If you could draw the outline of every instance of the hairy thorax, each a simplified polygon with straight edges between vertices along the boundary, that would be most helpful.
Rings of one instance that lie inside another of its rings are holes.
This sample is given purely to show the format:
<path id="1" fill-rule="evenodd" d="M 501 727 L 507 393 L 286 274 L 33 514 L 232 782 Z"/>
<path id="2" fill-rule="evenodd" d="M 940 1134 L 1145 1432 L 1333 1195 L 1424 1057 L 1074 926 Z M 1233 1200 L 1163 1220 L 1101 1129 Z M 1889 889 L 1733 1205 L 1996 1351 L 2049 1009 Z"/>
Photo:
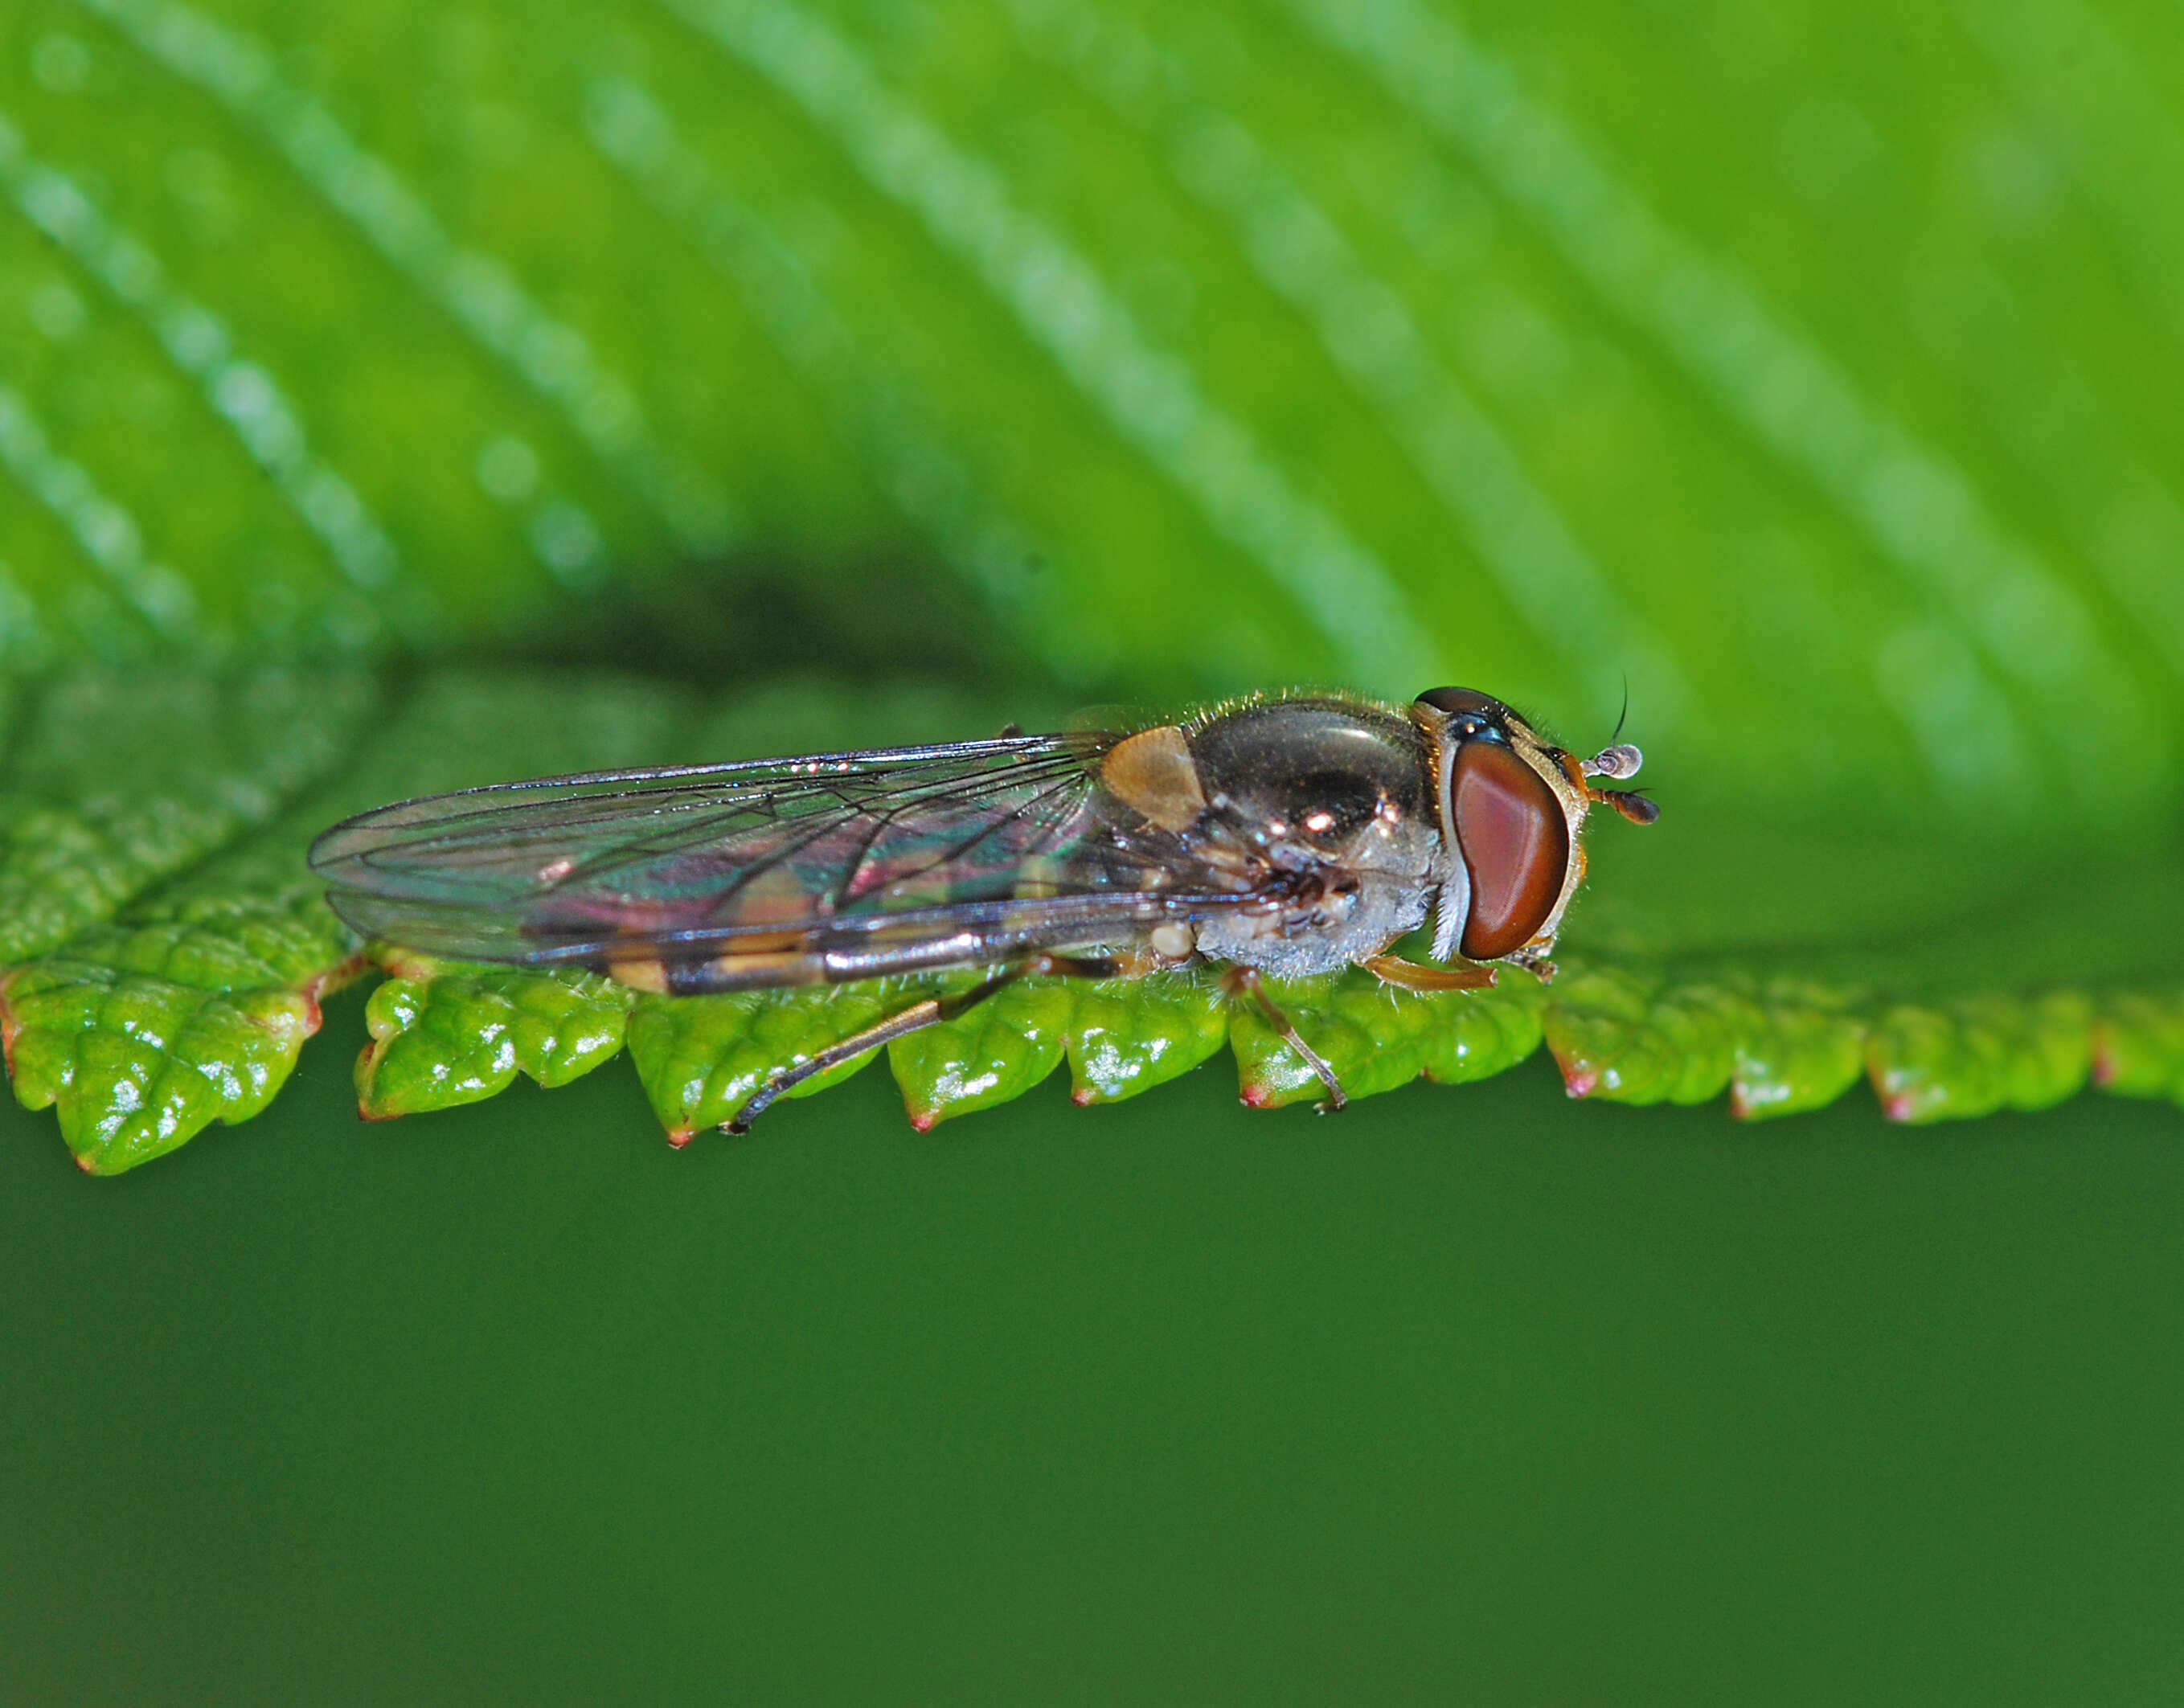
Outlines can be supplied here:
<path id="1" fill-rule="evenodd" d="M 1195 939 L 1201 953 L 1288 977 L 1332 972 L 1421 926 L 1444 874 L 1441 839 L 1432 805 L 1430 764 L 1422 737 L 1407 718 L 1367 705 L 1297 698 L 1265 702 L 1184 726 L 1165 726 L 1135 736 L 1111 754 L 1103 780 L 1150 824 L 1179 836 L 1195 860 L 1228 875 L 1257 900 L 1201 921 Z"/>

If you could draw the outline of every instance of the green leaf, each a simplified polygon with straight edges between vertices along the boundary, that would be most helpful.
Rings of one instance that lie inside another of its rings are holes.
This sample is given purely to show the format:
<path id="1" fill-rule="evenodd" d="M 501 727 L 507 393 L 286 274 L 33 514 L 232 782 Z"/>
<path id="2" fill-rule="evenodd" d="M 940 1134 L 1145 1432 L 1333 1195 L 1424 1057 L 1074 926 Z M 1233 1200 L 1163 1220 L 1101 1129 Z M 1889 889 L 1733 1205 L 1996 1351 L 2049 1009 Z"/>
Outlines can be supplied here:
<path id="1" fill-rule="evenodd" d="M 2092 1004 L 2082 992 L 2064 990 L 2022 999 L 1991 995 L 1939 1008 L 1898 1006 L 1880 1015 L 1869 1037 L 1869 1057 L 1874 1087 L 1892 1118 L 1916 1122 L 1980 1115 L 2003 1107 L 2024 1110 L 2043 1109 L 2072 1096 L 2086 1084 L 2091 1067 Z"/>
<path id="2" fill-rule="evenodd" d="M 2144 161 L 2172 159 L 2164 107 L 2094 98 L 2023 8 L 1899 32 L 1886 66 L 1863 53 L 1877 9 L 1778 8 L 1776 43 L 1732 74 L 1700 24 L 1589 6 L 1469 24 L 1424 0 L 1162 10 L 1117 0 L 944 0 L 910 47 L 881 13 L 816 0 L 666 0 L 542 18 L 499 0 L 460 12 L 400 0 L 359 18 L 206 0 L 25 0 L 0 25 L 0 660 L 139 652 L 163 637 L 202 651 L 476 642 L 570 621 L 575 600 L 668 586 L 663 565 L 720 562 L 743 627 L 705 615 L 703 636 L 744 640 L 779 565 L 824 626 L 909 619 L 918 599 L 873 603 L 873 565 L 911 563 L 917 587 L 951 581 L 1006 649 L 1081 693 L 1213 693 L 1315 676 L 1407 695 L 1435 678 L 1480 681 L 1591 732 L 1631 690 L 1632 731 L 1684 787 L 1778 816 L 1834 803 L 1901 826 L 1943 810 L 2050 842 L 2155 826 L 2178 799 L 2184 693 L 2183 467 L 2157 404 L 2184 380 L 2184 347 L 2137 278 L 2164 276 Z M 2116 63 L 2168 64 L 2166 42 L 2128 9 L 2097 3 L 2052 28 L 2117 43 Z M 794 621 L 768 631 L 833 660 Z"/>
<path id="3" fill-rule="evenodd" d="M 1096 982 L 1074 988 L 1074 1004 L 1064 1032 L 1075 1102 L 1086 1105 L 1134 1097 L 1187 1072 L 1216 1054 L 1228 1038 L 1228 1003 L 1216 982 L 1196 975 L 1161 973 L 1138 981 Z"/>
<path id="4" fill-rule="evenodd" d="M 2096 1083 L 2117 1094 L 2141 1098 L 2166 1098 L 2184 1105 L 2184 990 L 2162 992 L 2125 992 L 2105 1000 L 2095 1029 L 2092 1069 Z"/>
<path id="5" fill-rule="evenodd" d="M 1265 989 L 1301 1036 L 1327 1060 L 1350 1096 L 1365 1096 L 1398 1087 L 1424 1073 L 1451 1081 L 1480 1078 L 1513 1065 L 1530 1054 L 1540 1043 L 1538 982 L 1529 975 L 1505 970 L 1492 990 L 1420 995 L 1396 991 L 1360 972 L 1309 982 L 1265 981 Z M 1276 1032 L 1257 1003 L 1244 997 L 1232 1001 L 1232 1041 L 1240 1064 L 1242 1100 L 1256 1107 L 1270 1107 L 1323 1098 L 1326 1090 L 1308 1063 Z"/>
<path id="6" fill-rule="evenodd" d="M 81 1166 L 92 1173 L 116 1173 L 173 1149 L 215 1119 L 233 1122 L 259 1113 L 285 1082 L 303 1041 L 319 1024 L 315 1005 L 305 993 L 262 990 L 217 994 L 160 980 L 113 976 L 105 968 L 62 964 L 13 976 L 1 992 L 18 1100 L 34 1109 L 58 1104 L 61 1123 Z"/>
<path id="7" fill-rule="evenodd" d="M 215 1120 L 233 1123 L 259 1113 L 279 1090 L 320 1018 L 317 999 L 356 970 L 348 943 L 313 883 L 294 867 L 297 829 L 271 832 L 132 908 L 123 921 L 82 934 L 63 950 L 0 976 L 0 1029 L 19 1101 L 30 1109 L 57 1104 L 63 1133 L 81 1165 L 92 1172 L 116 1173 L 176 1148 Z"/>
<path id="8" fill-rule="evenodd" d="M 447 971 L 421 957 L 393 963 L 402 970 L 372 991 L 365 1019 L 372 1040 L 359 1060 L 356 1073 L 360 1114 L 375 1120 L 452 1107 L 498 1094 L 521 1071 L 543 1087 L 554 1088 L 583 1075 L 620 1052 L 633 993 L 597 975 L 578 972 L 543 975 L 499 967 Z"/>
<path id="9" fill-rule="evenodd" d="M 726 1124 L 778 1070 L 799 1066 L 826 1048 L 866 1028 L 915 997 L 878 982 L 821 991 L 768 991 L 682 999 L 641 998 L 630 1020 L 628 1043 L 641 1082 L 671 1140 L 681 1144 L 704 1127 Z M 789 1095 L 807 1095 L 852 1074 L 872 1060 L 870 1053 L 827 1070 L 794 1089 Z"/>
<path id="10" fill-rule="evenodd" d="M 1025 980 L 1011 984 L 957 1017 L 894 1040 L 888 1047 L 890 1065 L 902 1089 L 911 1125 L 922 1132 L 943 1119 L 1010 1101 L 1037 1085 L 1061 1064 L 1075 995 L 1064 983 Z"/>
<path id="11" fill-rule="evenodd" d="M 1624 700 L 1666 811 L 1652 832 L 1604 825 L 1554 986 L 1413 999 L 1353 976 L 1281 998 L 1354 1092 L 1497 1072 L 1546 1042 L 1574 1091 L 1604 1102 L 1710 1101 L 1768 1118 L 1819 1106 L 1863 1078 L 1906 1121 L 2040 1106 L 2081 1084 L 2176 1098 L 2184 793 L 2184 339 L 2157 281 L 2173 275 L 2175 36 L 2127 7 L 1776 8 L 1751 32 L 1693 10 L 1579 6 L 1474 18 L 1425 0 L 1162 8 L 1122 0 L 950 0 L 911 13 L 811 0 L 657 0 L 543 14 L 508 3 L 295 10 L 230 0 L 23 0 L 0 16 L 0 1004 L 20 1099 L 53 1104 L 81 1156 L 117 1168 L 261 1106 L 356 955 L 301 871 L 309 835 L 340 815 L 408 794 L 558 770 L 976 735 L 1104 698 L 1173 702 L 1306 680 L 1401 696 L 1451 680 L 1513 697 L 1583 745 L 1604 739 Z M 409 964 L 370 1004 L 363 1104 L 393 1114 L 588 1071 L 625 1042 L 671 1132 L 717 1123 L 772 1076 L 928 988 L 668 1003 L 577 979 Z M 1256 1101 L 1318 1100 L 1318 1082 L 1257 1010 L 1196 976 L 1127 987 L 1023 987 L 889 1051 L 920 1121 L 1005 1100 L 1068 1061 L 1079 1101 L 1134 1095 L 1231 1048 Z"/>
<path id="12" fill-rule="evenodd" d="M 400 793 L 484 780 L 506 766 L 543 770 L 554 754 L 601 765 L 653 758 L 683 709 L 671 693 L 575 674 L 545 683 L 488 674 L 434 680 L 402 698 L 402 713 L 365 738 L 344 780 L 188 875 L 149 887 L 113 919 L 6 975 L 0 985 L 0 1038 L 7 1043 L 18 1099 L 30 1108 L 57 1104 L 64 1135 L 84 1166 L 104 1173 L 127 1168 L 182 1143 L 212 1121 L 247 1119 L 276 1093 L 319 1021 L 318 997 L 359 972 L 365 963 L 303 861 L 310 838 L 335 817 Z M 202 823 L 231 830 L 279 798 L 270 788 L 293 777 L 297 731 L 318 727 L 295 692 L 281 696 L 176 678 L 166 693 L 134 704 L 153 719 L 140 729 L 117 709 L 95 775 L 124 785 L 148 748 L 174 742 L 173 776 L 192 776 L 188 765 L 234 750 L 268 759 L 255 793 L 225 771 L 207 767 L 209 797 L 240 801 L 223 821 L 208 809 Z M 63 914 L 80 893 L 70 875 L 24 864 L 32 919 Z M 560 1070 L 563 1057 L 582 1054 L 588 1022 L 570 1015 L 558 1043 L 536 1042 L 537 1077 Z M 360 709 L 365 697 L 341 674 L 326 681 L 328 706 Z M 36 703 L 47 715 L 86 703 L 75 685 L 63 682 Z M 218 710 L 180 728 L 160 722 L 176 704 Z M 100 705 L 131 704 L 111 690 Z"/>
<path id="13" fill-rule="evenodd" d="M 1748 1119 L 1797 1113 L 1832 1102 L 1864 1069 L 1866 1029 L 1859 1016 L 1860 999 L 1853 993 L 1784 976 L 1680 979 L 1648 969 L 1612 965 L 1580 972 L 1551 1004 L 1546 1036 L 1573 1094 L 1635 1104 L 1706 1101 L 1729 1088 L 1735 1112 Z"/>

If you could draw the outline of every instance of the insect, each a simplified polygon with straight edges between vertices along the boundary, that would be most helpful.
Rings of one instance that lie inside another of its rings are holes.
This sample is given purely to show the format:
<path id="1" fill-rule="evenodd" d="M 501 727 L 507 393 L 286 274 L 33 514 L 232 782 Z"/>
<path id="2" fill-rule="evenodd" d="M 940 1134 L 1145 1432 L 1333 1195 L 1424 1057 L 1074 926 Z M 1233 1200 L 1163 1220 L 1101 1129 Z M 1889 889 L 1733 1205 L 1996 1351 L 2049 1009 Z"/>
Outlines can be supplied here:
<path id="1" fill-rule="evenodd" d="M 983 981 L 950 995 L 928 997 L 771 1077 L 728 1125 L 739 1132 L 794 1084 L 899 1037 L 955 1016 L 1025 975 L 1112 978 L 1217 962 L 1232 993 L 1252 999 L 1325 1083 L 1331 1108 L 1345 1101 L 1336 1075 L 1276 1006 L 1261 976 L 1310 976 L 1357 965 L 1405 991 L 1486 987 L 1502 961 L 1552 975 L 1548 954 L 1585 866 L 1580 832 L 1595 804 L 1649 824 L 1658 809 L 1643 795 L 1595 786 L 1634 776 L 1642 755 L 1622 743 L 1580 762 L 1491 696 L 1447 687 L 1400 708 L 1340 696 L 1273 696 L 1223 704 L 1173 723 L 699 766 L 597 773 L 485 787 L 390 805 L 344 821 L 320 836 L 309 854 L 337 913 L 362 934 L 452 959 L 595 968 L 640 991 L 679 994 L 841 982 L 897 974 L 976 969 Z M 1432 917 L 1430 965 L 1390 952 Z"/>

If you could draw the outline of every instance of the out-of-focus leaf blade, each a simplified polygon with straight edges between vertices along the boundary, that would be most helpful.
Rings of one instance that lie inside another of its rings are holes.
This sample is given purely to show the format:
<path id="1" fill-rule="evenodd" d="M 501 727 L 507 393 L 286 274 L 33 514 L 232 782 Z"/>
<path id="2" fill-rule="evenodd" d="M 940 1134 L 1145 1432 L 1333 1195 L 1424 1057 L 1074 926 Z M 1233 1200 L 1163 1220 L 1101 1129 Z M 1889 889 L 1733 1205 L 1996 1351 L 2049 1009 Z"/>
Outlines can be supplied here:
<path id="1" fill-rule="evenodd" d="M 354 670 L 298 669 L 231 674 L 102 670 L 63 676 L 26 693 L 0 768 L 0 965 L 27 960 L 104 919 L 151 885 L 266 821 L 346 753 L 375 697 L 370 678 Z"/>
<path id="2" fill-rule="evenodd" d="M 1903 20 L 1875 6 L 1774 8 L 1768 47 L 1602 6 L 1472 14 L 1419 0 L 1162 10 L 1135 0 L 944 0 L 909 38 L 876 12 L 822 0 L 617 0 L 545 18 L 506 3 L 302 12 L 239 0 L 27 0 L 0 20 L 0 662 L 138 652 L 159 642 L 235 653 L 497 637 L 667 565 L 789 565 L 813 609 L 855 614 L 875 562 L 953 579 L 1011 648 L 1080 690 L 1202 693 L 1314 676 L 1412 693 L 1431 676 L 1486 683 L 1595 739 L 1630 687 L 1632 732 L 1694 792 L 1777 815 L 1838 808 L 1900 827 L 1947 811 L 2049 846 L 2163 822 L 2184 787 L 2184 472 L 2165 404 L 2184 384 L 2184 335 L 2156 290 L 2180 196 L 2173 42 L 2126 7 L 1964 8 Z M 2127 99 L 2067 68 L 2143 65 Z"/>

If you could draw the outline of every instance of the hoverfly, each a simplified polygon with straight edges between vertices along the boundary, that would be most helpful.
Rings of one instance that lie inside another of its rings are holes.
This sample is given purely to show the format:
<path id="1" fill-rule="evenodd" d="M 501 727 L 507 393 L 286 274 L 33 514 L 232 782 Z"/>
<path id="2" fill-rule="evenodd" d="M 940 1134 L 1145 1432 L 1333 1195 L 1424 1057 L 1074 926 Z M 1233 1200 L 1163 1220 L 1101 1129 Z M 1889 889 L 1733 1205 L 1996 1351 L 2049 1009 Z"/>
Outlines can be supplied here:
<path id="1" fill-rule="evenodd" d="M 363 935 L 456 960 L 597 969 L 640 991 L 678 994 L 834 983 L 908 973 L 981 970 L 983 983 L 920 1001 L 772 1077 L 728 1125 L 738 1132 L 794 1084 L 899 1037 L 956 1015 L 1024 975 L 1115 978 L 1212 962 L 1309 1062 L 1339 1108 L 1343 1088 L 1259 982 L 1360 967 L 1409 992 L 1486 987 L 1502 961 L 1552 976 L 1548 954 L 1585 865 L 1580 832 L 1596 803 L 1648 824 L 1658 809 L 1643 795 L 1594 786 L 1636 773 L 1640 750 L 1618 743 L 1581 762 L 1491 696 L 1451 687 L 1427 692 L 1404 709 L 1339 696 L 1262 697 L 1219 705 L 1176 723 L 698 766 L 595 773 L 481 787 L 390 805 L 347 821 L 320 835 L 309 854 L 337 913 Z M 1390 953 L 1432 915 L 1431 965 Z"/>

